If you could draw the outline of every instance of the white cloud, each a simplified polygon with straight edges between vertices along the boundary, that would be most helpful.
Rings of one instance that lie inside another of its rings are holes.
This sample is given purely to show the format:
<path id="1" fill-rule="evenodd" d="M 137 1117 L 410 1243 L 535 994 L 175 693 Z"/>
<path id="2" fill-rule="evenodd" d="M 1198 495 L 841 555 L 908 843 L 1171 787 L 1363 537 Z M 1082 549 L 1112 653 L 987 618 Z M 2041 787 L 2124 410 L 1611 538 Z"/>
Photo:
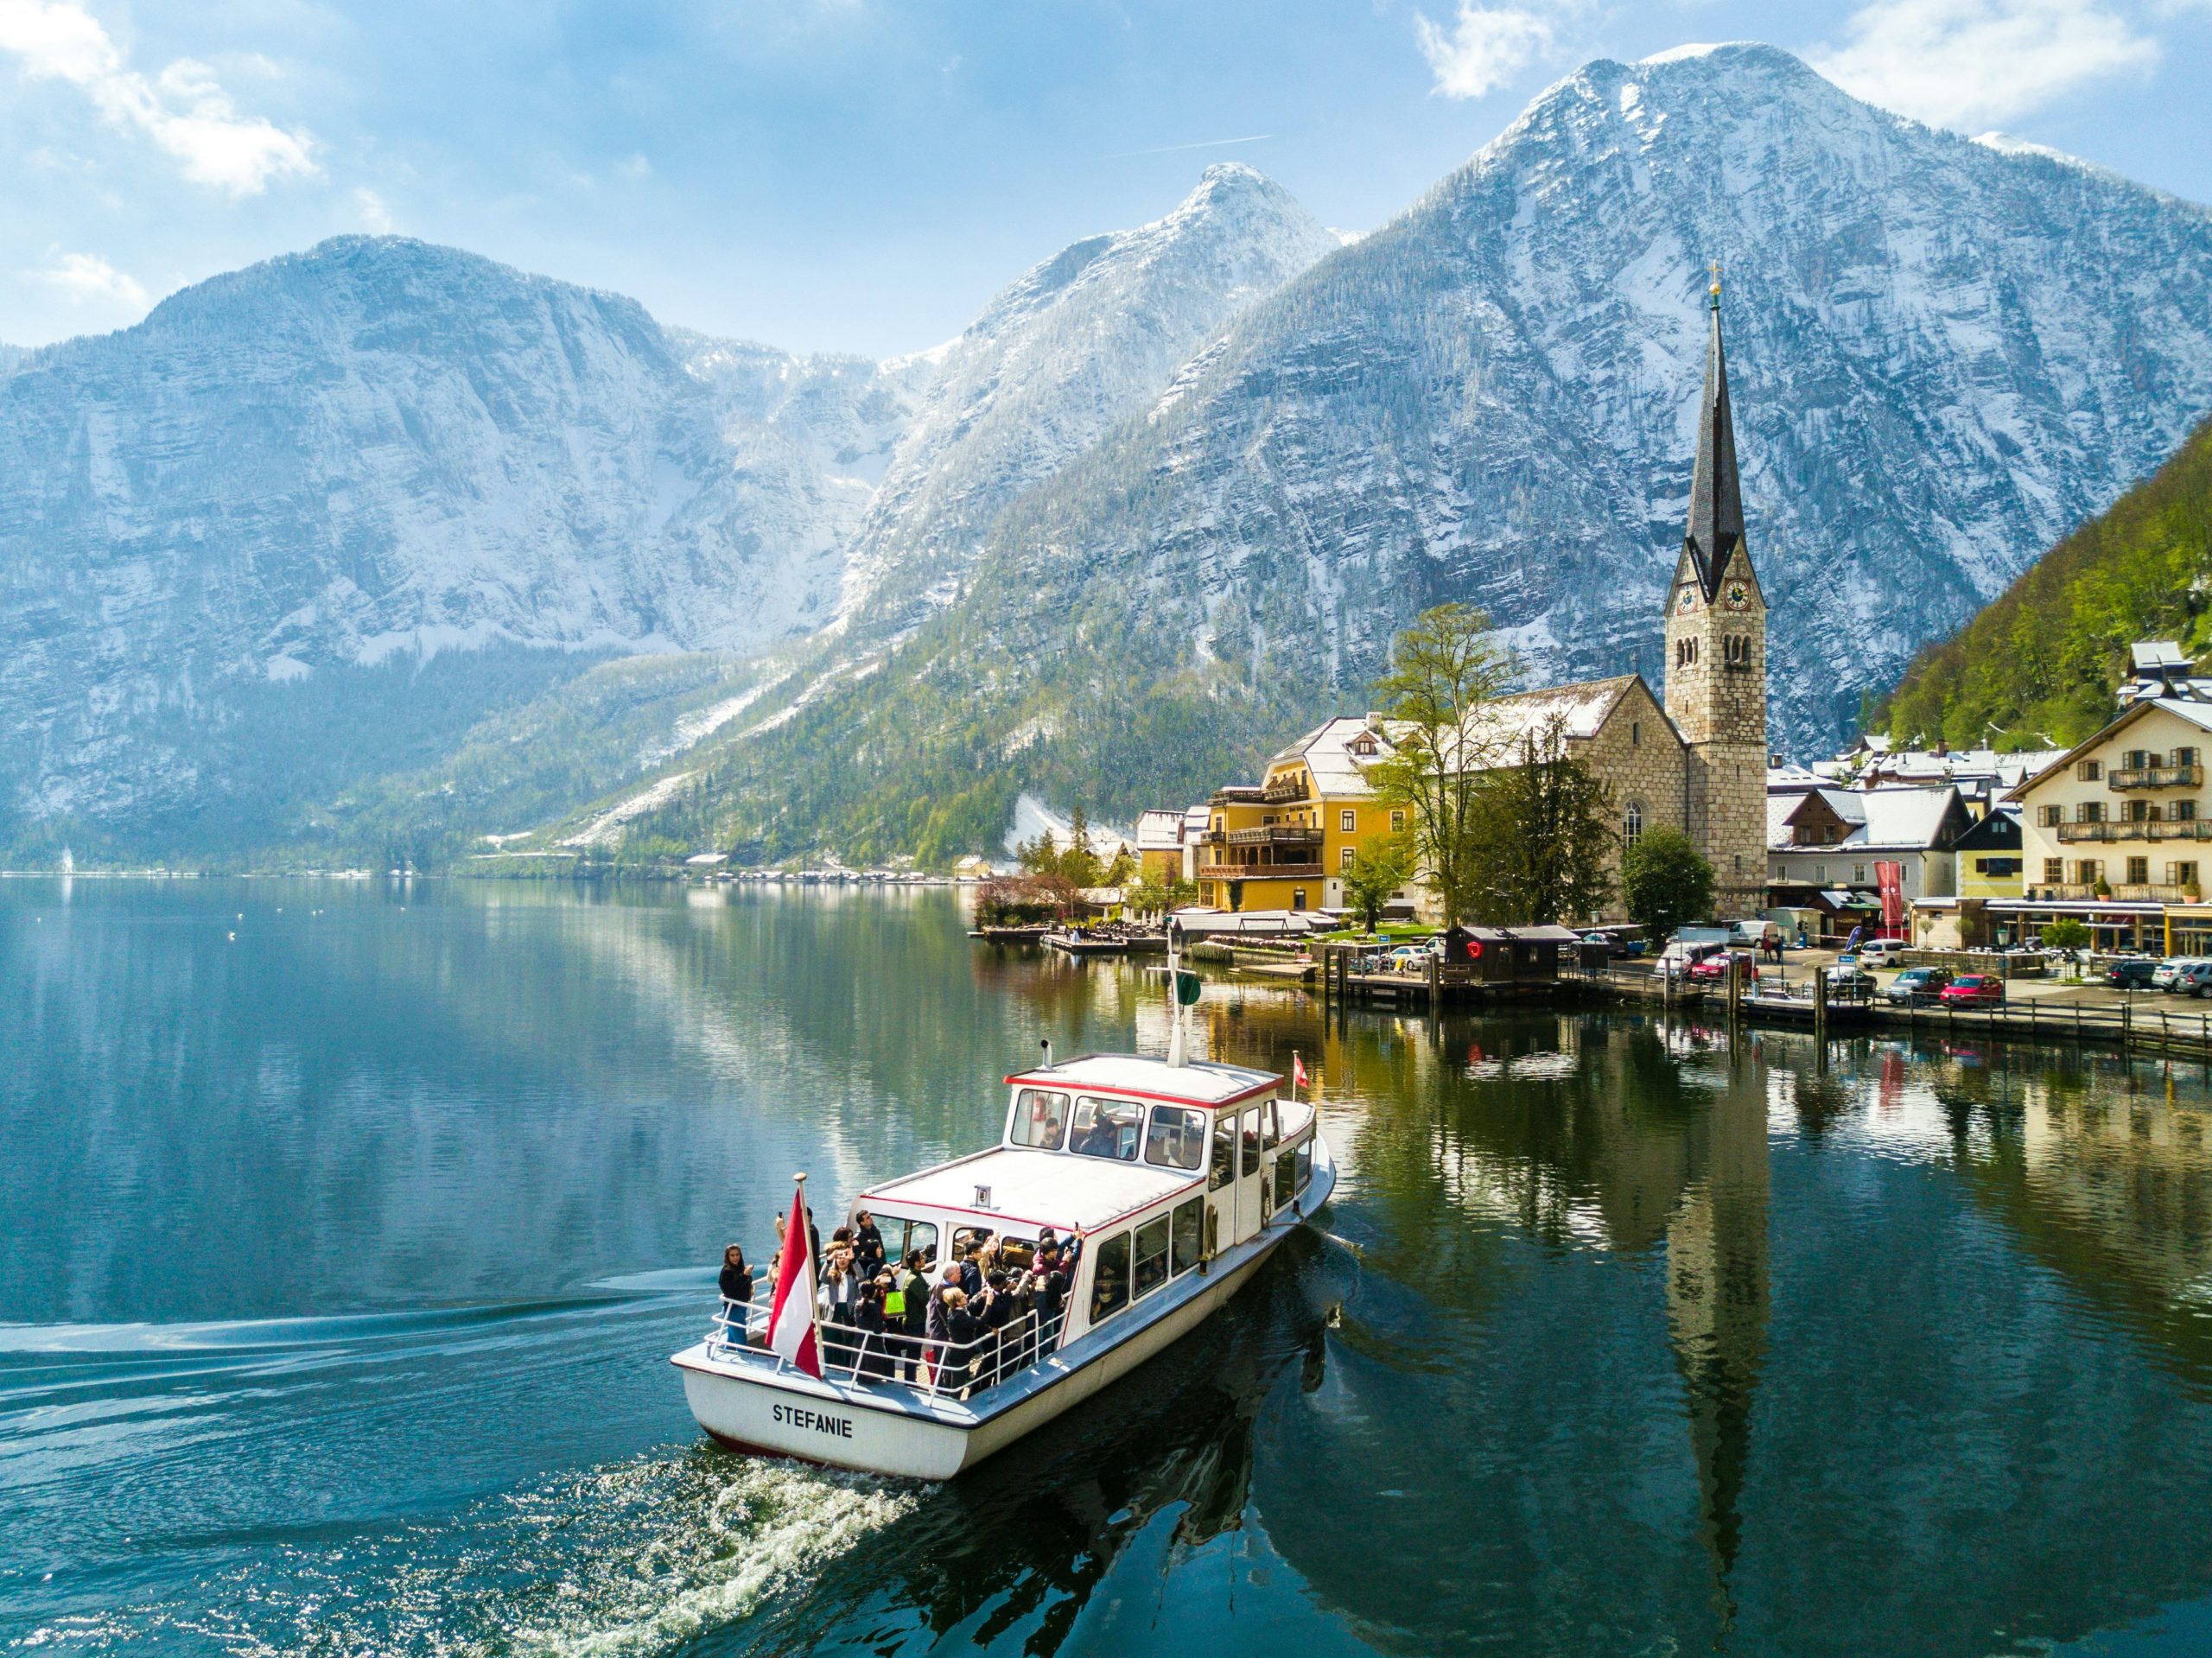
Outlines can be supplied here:
<path id="1" fill-rule="evenodd" d="M 0 0 L 0 50 L 15 54 L 29 78 L 61 80 L 81 88 L 103 117 L 116 126 L 140 132 L 181 163 L 185 177 L 239 196 L 261 193 L 273 178 L 317 175 L 307 135 L 282 129 L 265 118 L 241 114 L 206 64 L 181 58 L 151 78 L 131 67 L 101 24 L 76 0 Z"/>
<path id="2" fill-rule="evenodd" d="M 2098 0 L 1874 0 L 1850 17 L 1847 44 L 1808 54 L 1813 67 L 1849 92 L 1889 109 L 1935 124 L 1969 129 L 2022 116 L 2092 80 L 2125 71 L 2145 69 L 2158 59 L 2158 46 Z"/>
<path id="3" fill-rule="evenodd" d="M 1435 92 L 1454 98 L 1479 98 L 1504 83 L 1516 73 L 1550 50 L 1554 40 L 1554 23 L 1548 16 L 1517 7 L 1495 7 L 1476 3 L 1476 0 L 1460 0 L 1448 31 L 1420 12 L 1414 16 L 1417 39 L 1435 77 Z"/>
<path id="4" fill-rule="evenodd" d="M 385 234 L 392 232 L 394 222 L 388 205 L 376 191 L 365 187 L 353 189 L 353 200 L 358 215 L 365 228 L 375 234 Z"/>
<path id="5" fill-rule="evenodd" d="M 94 307 L 109 311 L 128 310 L 133 316 L 144 313 L 149 297 L 143 285 L 97 255 L 57 251 L 46 266 L 27 274 L 60 292 L 73 305 Z"/>

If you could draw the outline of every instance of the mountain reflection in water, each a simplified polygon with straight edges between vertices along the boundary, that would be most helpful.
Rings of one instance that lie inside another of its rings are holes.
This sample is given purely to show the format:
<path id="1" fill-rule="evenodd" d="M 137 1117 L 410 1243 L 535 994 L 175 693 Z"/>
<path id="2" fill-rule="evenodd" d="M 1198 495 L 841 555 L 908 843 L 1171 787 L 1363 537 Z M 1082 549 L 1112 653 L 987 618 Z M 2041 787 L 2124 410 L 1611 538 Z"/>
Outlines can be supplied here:
<path id="1" fill-rule="evenodd" d="M 950 893 L 584 892 L 540 886 L 0 883 L 0 1641 L 67 1652 L 1347 1652 L 1951 1654 L 2202 1650 L 2212 1590 L 2201 1523 L 2212 1463 L 2212 1121 L 2202 1073 L 2053 1050 L 1834 1044 L 1629 1017 L 1332 1018 L 1294 993 L 1217 985 L 1199 1010 L 1200 1051 L 1287 1071 L 1294 1049 L 1319 1076 L 1344 1173 L 1335 1202 L 1220 1318 L 1077 1413 L 947 1488 L 908 1487 L 745 1461 L 701 1443 L 664 1360 L 701 1324 L 719 1244 L 735 1235 L 762 1255 L 791 1168 L 811 1168 L 820 1205 L 995 1134 L 1002 1072 L 1036 1051 L 1166 1045 L 1162 1001 L 1143 968 L 976 947 Z"/>

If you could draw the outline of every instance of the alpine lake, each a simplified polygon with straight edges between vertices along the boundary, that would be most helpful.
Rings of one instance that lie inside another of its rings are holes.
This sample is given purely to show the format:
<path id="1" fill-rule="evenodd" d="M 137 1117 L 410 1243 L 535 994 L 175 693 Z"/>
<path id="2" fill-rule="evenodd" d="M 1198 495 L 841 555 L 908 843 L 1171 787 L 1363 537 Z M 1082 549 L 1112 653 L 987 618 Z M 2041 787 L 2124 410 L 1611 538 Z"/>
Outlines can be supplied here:
<path id="1" fill-rule="evenodd" d="M 1930 1045 L 1726 1029 L 1659 1014 L 1330 1015 L 1300 993 L 1215 981 L 1197 1012 L 1196 1052 L 1288 1072 L 1294 1050 L 1317 1072 L 1343 1178 L 1333 1202 L 1219 1318 L 1106 1394 L 950 1486 L 918 1487 L 745 1459 L 703 1439 L 667 1358 L 704 1331 L 723 1242 L 763 1260 L 799 1168 L 826 1226 L 864 1185 L 991 1141 L 1012 1070 L 1038 1051 L 1166 1047 L 1165 994 L 1142 965 L 979 947 L 952 889 L 589 888 L 522 883 L 11 880 L 0 885 L 0 1651 L 47 1654 L 2200 1654 L 2212 1649 L 2212 1089 L 2202 1070 L 2051 1046 Z"/>

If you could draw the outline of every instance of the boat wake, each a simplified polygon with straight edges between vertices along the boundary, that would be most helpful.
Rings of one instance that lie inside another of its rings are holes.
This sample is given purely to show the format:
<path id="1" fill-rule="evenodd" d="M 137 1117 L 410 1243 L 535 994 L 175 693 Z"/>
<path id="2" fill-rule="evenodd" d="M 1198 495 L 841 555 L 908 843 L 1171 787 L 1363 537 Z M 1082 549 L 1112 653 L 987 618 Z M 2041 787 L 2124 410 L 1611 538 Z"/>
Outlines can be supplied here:
<path id="1" fill-rule="evenodd" d="M 695 1440 L 673 1389 L 658 1388 L 671 1331 L 696 1324 L 699 1295 L 689 1281 L 601 1286 L 582 1299 L 371 1315 L 192 1325 L 0 1326 L 0 1648 L 73 1654 L 418 1655 L 570 1654 L 609 1658 L 665 1652 L 797 1589 L 921 1500 L 917 1488 L 737 1458 Z"/>
<path id="2" fill-rule="evenodd" d="M 478 1503 L 448 1519 L 316 1544 L 289 1543 L 216 1575 L 188 1598 L 51 1619 L 21 1641 L 26 1649 L 76 1653 L 204 1650 L 246 1658 L 373 1653 L 421 1658 L 498 1658 L 522 1653 L 621 1658 L 666 1653 L 808 1582 L 832 1562 L 908 1513 L 919 1499 L 915 1488 L 733 1458 L 703 1446 L 563 1475 Z"/>

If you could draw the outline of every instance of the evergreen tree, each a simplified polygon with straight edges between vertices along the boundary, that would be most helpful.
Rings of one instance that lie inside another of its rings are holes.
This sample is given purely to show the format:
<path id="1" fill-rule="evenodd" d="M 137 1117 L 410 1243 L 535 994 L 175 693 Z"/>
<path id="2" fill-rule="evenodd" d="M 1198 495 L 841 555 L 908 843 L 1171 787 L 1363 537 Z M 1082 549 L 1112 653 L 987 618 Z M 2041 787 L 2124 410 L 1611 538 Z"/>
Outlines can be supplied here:
<path id="1" fill-rule="evenodd" d="M 1622 856 L 1623 897 L 1631 917 L 1643 926 L 1656 948 L 1682 926 L 1707 919 L 1711 917 L 1714 887 L 1714 870 L 1682 831 L 1669 827 L 1646 829 Z"/>
<path id="2" fill-rule="evenodd" d="M 1486 772 L 1472 832 L 1483 883 L 1472 903 L 1478 918 L 1505 925 L 1573 922 L 1594 915 L 1611 895 L 1612 881 L 1607 865 L 1616 841 L 1610 791 L 1601 779 L 1567 749 L 1564 717 L 1555 717 L 1541 729 L 1527 732 L 1514 761 Z"/>

